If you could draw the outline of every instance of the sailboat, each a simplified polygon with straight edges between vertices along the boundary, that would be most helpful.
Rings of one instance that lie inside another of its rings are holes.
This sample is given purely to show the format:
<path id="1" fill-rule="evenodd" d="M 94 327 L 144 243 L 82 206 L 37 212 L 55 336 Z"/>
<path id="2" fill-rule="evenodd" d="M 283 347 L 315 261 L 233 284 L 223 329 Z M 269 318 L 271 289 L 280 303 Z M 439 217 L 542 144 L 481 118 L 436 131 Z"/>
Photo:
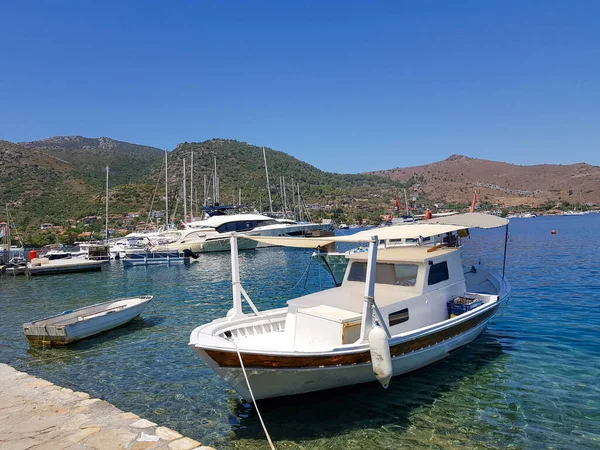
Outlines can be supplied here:
<path id="1" fill-rule="evenodd" d="M 0 273 L 4 268 L 9 272 L 11 272 L 17 268 L 22 266 L 25 264 L 24 253 L 24 248 L 22 243 L 18 234 L 17 235 L 21 246 L 13 245 L 12 243 L 11 232 L 12 224 L 11 226 L 10 214 L 8 209 L 8 205 L 6 205 L 6 222 L 0 222 Z"/>

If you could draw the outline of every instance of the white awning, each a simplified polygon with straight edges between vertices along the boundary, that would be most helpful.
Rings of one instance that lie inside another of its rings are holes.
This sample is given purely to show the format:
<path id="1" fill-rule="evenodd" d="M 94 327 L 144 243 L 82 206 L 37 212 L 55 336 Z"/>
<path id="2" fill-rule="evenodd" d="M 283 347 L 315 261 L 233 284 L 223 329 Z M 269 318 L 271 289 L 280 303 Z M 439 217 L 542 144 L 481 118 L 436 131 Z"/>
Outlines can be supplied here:
<path id="1" fill-rule="evenodd" d="M 313 248 L 322 247 L 332 243 L 362 243 L 372 241 L 373 236 L 377 236 L 379 240 L 414 239 L 430 237 L 470 228 L 481 228 L 486 229 L 495 228 L 507 225 L 510 222 L 506 219 L 491 215 L 479 213 L 467 213 L 408 224 L 369 229 L 352 235 L 344 236 L 318 237 L 311 238 L 297 237 L 252 236 L 241 234 L 239 236 L 270 245 L 306 248 Z"/>
<path id="2" fill-rule="evenodd" d="M 464 226 L 431 224 L 420 224 L 418 223 L 369 229 L 352 235 L 344 236 L 318 237 L 311 238 L 297 237 L 276 237 L 239 235 L 245 238 L 272 245 L 306 248 L 315 248 L 325 246 L 331 243 L 362 243 L 372 241 L 373 236 L 377 236 L 379 240 L 402 239 L 414 239 L 430 237 L 455 231 L 466 228 Z"/>
<path id="3" fill-rule="evenodd" d="M 458 214 L 450 216 L 440 217 L 435 217 L 426 221 L 423 221 L 419 223 L 455 225 L 462 226 L 466 228 L 475 228 L 490 229 L 505 226 L 509 223 L 508 219 L 489 214 L 479 213 L 466 213 L 462 214 Z"/>

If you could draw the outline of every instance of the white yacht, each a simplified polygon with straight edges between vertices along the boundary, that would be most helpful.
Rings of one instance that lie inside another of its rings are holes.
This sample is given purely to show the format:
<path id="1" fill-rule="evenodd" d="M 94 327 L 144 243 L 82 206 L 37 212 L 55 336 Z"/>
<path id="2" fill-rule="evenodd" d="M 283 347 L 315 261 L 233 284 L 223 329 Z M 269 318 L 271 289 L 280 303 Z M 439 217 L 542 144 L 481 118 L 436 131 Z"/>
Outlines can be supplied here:
<path id="1" fill-rule="evenodd" d="M 185 224 L 185 229 L 160 234 L 151 238 L 152 243 L 157 251 L 183 250 L 188 249 L 195 253 L 226 251 L 230 250 L 230 238 L 233 233 L 242 233 L 246 235 L 298 237 L 306 237 L 330 231 L 332 224 L 320 224 L 300 223 L 287 219 L 276 219 L 260 214 L 241 213 L 243 214 L 215 215 L 204 220 L 196 221 Z M 243 250 L 256 248 L 259 242 L 241 237 L 238 242 L 238 249 Z"/>
<path id="2" fill-rule="evenodd" d="M 505 252 L 508 220 L 496 217 L 473 213 L 464 215 L 462 225 L 432 224 L 415 224 L 364 231 L 351 236 L 307 239 L 245 236 L 264 242 L 306 247 L 310 244 L 324 246 L 337 242 L 368 242 L 369 250 L 348 255 L 349 263 L 341 286 L 289 300 L 285 307 L 260 312 L 241 285 L 235 235 L 231 239 L 233 307 L 226 316 L 195 328 L 191 333 L 189 345 L 208 365 L 247 401 L 316 391 L 377 380 L 387 389 L 391 377 L 421 368 L 445 357 L 478 337 L 511 293 L 511 288 L 502 271 L 489 270 L 480 266 L 463 266 L 459 247 L 461 238 L 454 233 L 471 228 L 493 228 L 506 225 Z M 381 240 L 417 239 L 436 236 L 442 237 L 442 244 L 430 246 L 415 245 L 380 248 Z M 243 312 L 242 298 L 246 300 L 252 312 Z M 443 241 L 450 234 L 456 239 Z"/>

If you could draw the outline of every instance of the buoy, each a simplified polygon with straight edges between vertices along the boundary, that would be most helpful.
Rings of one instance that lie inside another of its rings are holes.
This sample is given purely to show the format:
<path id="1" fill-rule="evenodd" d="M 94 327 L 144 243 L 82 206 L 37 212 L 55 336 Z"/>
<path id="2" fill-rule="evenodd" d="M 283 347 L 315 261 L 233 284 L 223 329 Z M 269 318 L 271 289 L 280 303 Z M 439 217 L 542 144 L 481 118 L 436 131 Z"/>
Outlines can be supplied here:
<path id="1" fill-rule="evenodd" d="M 30 250 L 29 255 L 29 260 L 31 261 L 36 258 L 37 258 L 37 251 L 35 250 Z"/>
<path id="2" fill-rule="evenodd" d="M 552 235 L 556 235 L 556 230 L 553 229 L 551 232 Z"/>
<path id="3" fill-rule="evenodd" d="M 371 360 L 373 371 L 377 379 L 383 387 L 387 389 L 390 380 L 392 376 L 392 364 L 389 344 L 386 332 L 380 326 L 374 326 L 368 334 Z"/>

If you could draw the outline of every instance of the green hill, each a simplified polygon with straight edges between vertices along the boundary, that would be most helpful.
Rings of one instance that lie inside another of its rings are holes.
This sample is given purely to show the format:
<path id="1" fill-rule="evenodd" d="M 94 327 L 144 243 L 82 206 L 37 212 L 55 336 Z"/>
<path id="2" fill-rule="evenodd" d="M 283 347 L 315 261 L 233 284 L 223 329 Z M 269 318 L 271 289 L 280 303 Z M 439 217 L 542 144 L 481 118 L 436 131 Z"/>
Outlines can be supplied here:
<path id="1" fill-rule="evenodd" d="M 105 167 L 110 165 L 112 182 L 117 185 L 144 181 L 152 172 L 154 168 L 162 162 L 164 151 L 153 147 L 138 145 L 103 137 L 99 138 L 87 138 L 79 136 L 58 136 L 37 141 L 18 143 L 27 148 L 37 149 L 53 157 L 66 162 L 78 168 L 87 182 L 96 185 L 105 185 Z"/>
<path id="2" fill-rule="evenodd" d="M 130 211 L 148 212 L 154 199 L 152 210 L 164 210 L 164 153 L 158 149 L 115 141 L 106 138 L 92 139 L 80 137 L 55 137 L 40 141 L 18 144 L 0 141 L 0 160 L 3 169 L 0 178 L 0 202 L 7 203 L 13 216 L 22 228 L 33 230 L 42 222 L 64 224 L 66 220 L 104 214 L 105 196 L 105 166 L 109 164 L 109 202 L 111 215 L 123 215 Z M 371 175 L 346 175 L 324 172 L 285 153 L 266 148 L 266 156 L 269 169 L 274 210 L 282 211 L 280 177 L 285 177 L 287 206 L 289 211 L 297 201 L 299 187 L 303 204 L 307 206 L 313 218 L 331 217 L 337 220 L 361 219 L 370 216 L 374 219 L 391 208 L 390 202 L 401 183 Z M 182 219 L 182 159 L 187 158 L 187 196 L 189 200 L 189 171 L 190 153 L 194 151 L 194 176 L 195 198 L 199 207 L 204 203 L 204 181 L 205 175 L 209 188 L 208 197 L 214 198 L 212 190 L 215 157 L 219 180 L 221 204 L 238 202 L 240 190 L 243 203 L 263 211 L 269 211 L 262 148 L 245 143 L 231 140 L 214 139 L 205 142 L 180 144 L 168 154 L 170 211 L 178 219 Z M 0 210 L 0 218 L 4 218 L 4 212 Z"/>
<path id="3" fill-rule="evenodd" d="M 214 171 L 214 159 L 216 158 L 217 171 L 220 182 L 220 203 L 237 203 L 240 188 L 243 203 L 254 205 L 257 209 L 268 210 L 268 197 L 262 148 L 242 142 L 232 140 L 214 139 L 198 143 L 180 143 L 169 156 L 169 172 L 175 191 L 179 191 L 182 181 L 182 161 L 185 157 L 189 168 L 190 154 L 194 151 L 194 182 L 198 191 L 198 199 L 202 200 L 204 192 L 204 174 L 208 183 L 208 196 L 212 198 L 212 179 Z M 360 174 L 341 174 L 324 172 L 283 152 L 265 148 L 274 210 L 282 210 L 281 186 L 280 177 L 285 177 L 287 205 L 289 210 L 292 202 L 292 194 L 297 198 L 298 185 L 304 203 L 325 205 L 330 202 L 333 207 L 353 206 L 359 210 L 384 210 L 401 183 L 383 177 Z M 292 179 L 294 186 L 292 193 Z"/>

